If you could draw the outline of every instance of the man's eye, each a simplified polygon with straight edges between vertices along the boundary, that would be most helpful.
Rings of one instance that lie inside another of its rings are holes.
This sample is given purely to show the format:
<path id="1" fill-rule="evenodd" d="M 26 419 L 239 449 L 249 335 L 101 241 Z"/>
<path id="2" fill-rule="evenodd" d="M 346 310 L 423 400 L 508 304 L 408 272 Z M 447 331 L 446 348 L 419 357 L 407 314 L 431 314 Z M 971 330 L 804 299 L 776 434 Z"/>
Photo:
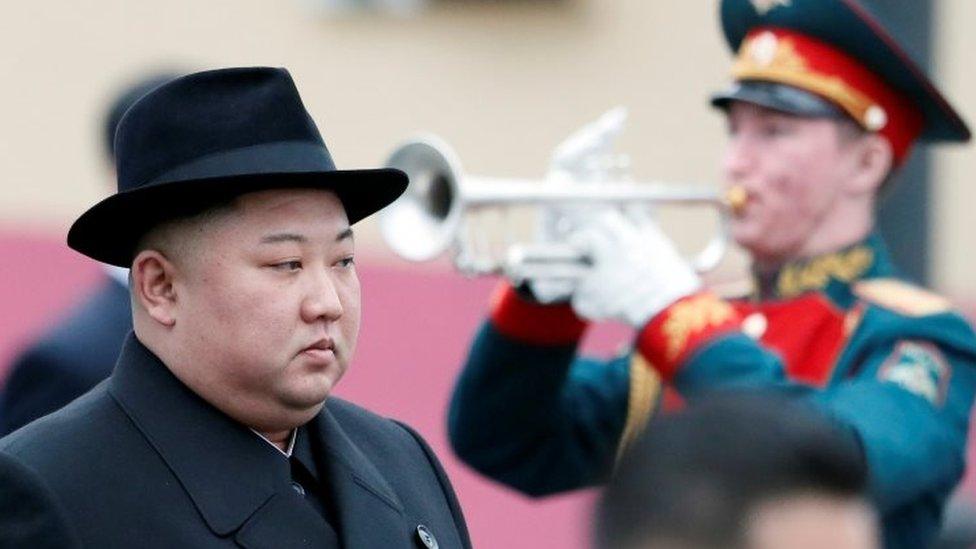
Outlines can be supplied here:
<path id="1" fill-rule="evenodd" d="M 349 267 L 354 265 L 354 258 L 351 256 L 341 259 L 337 264 L 338 266 L 343 267 Z"/>
<path id="2" fill-rule="evenodd" d="M 763 132 L 765 135 L 774 137 L 777 136 L 787 135 L 791 133 L 793 128 L 791 124 L 787 123 L 771 123 L 763 126 Z"/>
<path id="3" fill-rule="evenodd" d="M 288 261 L 272 264 L 271 267 L 277 270 L 286 271 L 292 271 L 301 269 L 302 265 L 301 261 L 295 260 L 291 260 L 293 261 Z"/>

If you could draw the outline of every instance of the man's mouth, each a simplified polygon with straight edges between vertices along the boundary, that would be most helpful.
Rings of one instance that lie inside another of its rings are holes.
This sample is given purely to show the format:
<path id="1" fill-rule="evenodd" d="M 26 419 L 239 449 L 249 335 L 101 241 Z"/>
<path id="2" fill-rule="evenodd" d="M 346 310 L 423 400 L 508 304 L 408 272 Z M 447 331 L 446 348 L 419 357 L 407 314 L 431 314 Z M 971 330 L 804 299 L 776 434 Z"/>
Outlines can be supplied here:
<path id="1" fill-rule="evenodd" d="M 302 354 L 315 358 L 325 360 L 333 360 L 336 356 L 336 348 L 334 340 L 330 338 L 323 338 L 316 341 L 302 350 Z"/>

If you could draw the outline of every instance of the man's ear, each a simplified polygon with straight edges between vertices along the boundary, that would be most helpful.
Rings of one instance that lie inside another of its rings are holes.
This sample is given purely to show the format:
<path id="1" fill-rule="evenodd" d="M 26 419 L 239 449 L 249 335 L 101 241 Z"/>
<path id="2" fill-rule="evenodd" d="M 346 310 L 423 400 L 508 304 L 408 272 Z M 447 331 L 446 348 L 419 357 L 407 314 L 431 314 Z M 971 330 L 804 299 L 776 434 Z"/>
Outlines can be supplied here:
<path id="1" fill-rule="evenodd" d="M 174 278 L 177 272 L 174 264 L 159 251 L 150 249 L 140 252 L 133 261 L 131 272 L 132 295 L 135 302 L 148 313 L 151 318 L 163 326 L 172 327 L 176 322 L 176 311 L 178 302 L 174 282 Z"/>
<path id="2" fill-rule="evenodd" d="M 854 159 L 854 176 L 850 179 L 849 190 L 857 194 L 876 193 L 887 178 L 893 168 L 893 149 L 888 140 L 877 134 L 869 134 L 864 136 L 853 146 L 858 147 L 857 153 Z"/>

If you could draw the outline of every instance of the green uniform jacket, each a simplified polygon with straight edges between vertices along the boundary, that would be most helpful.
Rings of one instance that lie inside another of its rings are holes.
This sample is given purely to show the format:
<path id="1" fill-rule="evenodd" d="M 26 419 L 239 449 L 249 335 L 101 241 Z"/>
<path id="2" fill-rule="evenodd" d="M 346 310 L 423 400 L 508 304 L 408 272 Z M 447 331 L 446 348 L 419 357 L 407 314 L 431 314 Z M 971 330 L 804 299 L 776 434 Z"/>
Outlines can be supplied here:
<path id="1" fill-rule="evenodd" d="M 861 440 L 869 468 L 871 494 L 882 515 L 886 548 L 923 547 L 936 535 L 946 499 L 963 474 L 969 414 L 976 389 L 976 337 L 968 323 L 939 296 L 897 280 L 881 239 L 874 234 L 864 242 L 842 251 L 792 264 L 756 283 L 759 290 L 750 298 L 728 302 L 705 294 L 683 299 L 655 318 L 639 334 L 633 352 L 608 361 L 577 356 L 576 349 L 585 325 L 566 307 L 545 307 L 524 301 L 509 291 L 494 303 L 491 319 L 479 330 L 453 395 L 449 419 L 450 439 L 460 457 L 481 473 L 525 493 L 540 496 L 597 484 L 609 476 L 619 451 L 641 430 L 672 390 L 687 400 L 715 390 L 739 388 L 780 390 L 809 401 L 852 430 Z"/>

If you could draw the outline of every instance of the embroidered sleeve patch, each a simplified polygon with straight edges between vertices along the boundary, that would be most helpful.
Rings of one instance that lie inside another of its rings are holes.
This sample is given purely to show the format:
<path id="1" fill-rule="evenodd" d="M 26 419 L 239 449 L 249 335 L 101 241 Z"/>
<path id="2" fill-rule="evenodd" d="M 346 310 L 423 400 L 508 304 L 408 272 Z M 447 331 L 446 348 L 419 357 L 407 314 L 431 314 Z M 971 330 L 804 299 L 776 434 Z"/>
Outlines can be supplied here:
<path id="1" fill-rule="evenodd" d="M 940 406 L 944 403 L 949 379 L 951 375 L 951 367 L 941 351 L 934 345 L 925 341 L 900 341 L 878 371 L 879 381 L 897 384 L 908 391 L 923 397 L 935 406 Z"/>
<path id="2" fill-rule="evenodd" d="M 741 323 L 741 317 L 729 303 L 708 292 L 704 292 L 681 299 L 650 321 L 638 335 L 637 349 L 656 370 L 666 382 L 670 382 L 688 353 L 711 340 L 718 335 L 738 329 Z"/>
<path id="3" fill-rule="evenodd" d="M 668 310 L 668 316 L 664 323 L 662 330 L 667 340 L 667 359 L 672 362 L 684 351 L 695 334 L 725 324 L 734 317 L 734 310 L 727 302 L 720 300 L 709 294 L 703 294 L 677 303 Z"/>

